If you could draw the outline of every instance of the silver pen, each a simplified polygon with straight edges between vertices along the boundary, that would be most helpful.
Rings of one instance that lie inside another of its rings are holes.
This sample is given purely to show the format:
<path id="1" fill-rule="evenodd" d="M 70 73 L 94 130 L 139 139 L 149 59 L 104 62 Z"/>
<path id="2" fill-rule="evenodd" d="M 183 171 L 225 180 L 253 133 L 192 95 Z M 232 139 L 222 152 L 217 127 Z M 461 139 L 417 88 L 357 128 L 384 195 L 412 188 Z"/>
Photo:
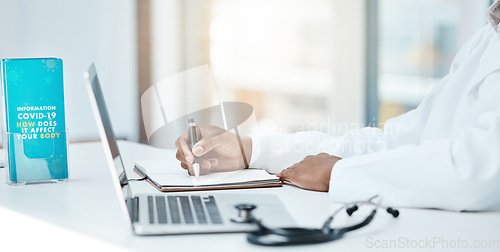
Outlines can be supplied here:
<path id="1" fill-rule="evenodd" d="M 196 125 L 193 118 L 189 118 L 188 121 L 189 136 L 191 152 L 193 153 L 193 149 L 194 145 L 198 142 L 196 130 Z M 200 173 L 199 158 L 193 154 L 194 157 L 193 166 L 194 173 L 197 179 L 199 178 Z"/>

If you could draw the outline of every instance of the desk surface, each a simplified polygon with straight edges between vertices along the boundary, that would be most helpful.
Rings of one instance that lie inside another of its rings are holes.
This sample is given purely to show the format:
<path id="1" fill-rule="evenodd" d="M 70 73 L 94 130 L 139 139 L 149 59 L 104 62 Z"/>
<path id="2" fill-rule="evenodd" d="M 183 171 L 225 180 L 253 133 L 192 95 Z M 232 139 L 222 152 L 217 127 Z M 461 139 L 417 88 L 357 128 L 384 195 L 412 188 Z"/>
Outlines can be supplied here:
<path id="1" fill-rule="evenodd" d="M 145 250 L 150 251 L 157 248 L 172 251 L 258 251 L 265 250 L 288 251 L 349 251 L 380 249 L 389 246 L 394 249 L 409 248 L 431 249 L 436 248 L 455 249 L 467 246 L 466 250 L 500 251 L 500 212 L 476 213 L 460 213 L 435 210 L 409 209 L 400 209 L 402 215 L 396 220 L 380 211 L 371 225 L 361 230 L 353 232 L 340 240 L 324 244 L 283 248 L 265 248 L 252 245 L 247 242 L 244 234 L 210 234 L 143 237 L 135 236 L 123 216 L 111 181 L 111 177 L 107 167 L 101 142 L 70 144 L 70 182 L 63 184 L 48 184 L 12 187 L 5 184 L 5 170 L 0 168 L 0 250 L 17 247 L 22 250 L 31 248 L 44 251 L 51 247 L 61 251 L 70 248 L 98 247 L 113 250 Z M 329 203 L 328 193 L 311 192 L 290 186 L 280 188 L 252 189 L 225 191 L 212 191 L 213 194 L 237 193 L 241 194 L 266 193 L 278 195 L 296 222 L 302 226 L 320 226 L 329 214 L 341 205 Z M 136 176 L 131 171 L 134 159 L 161 159 L 169 155 L 166 151 L 130 142 L 120 142 L 121 151 L 130 177 Z M 130 182 L 134 193 L 161 193 L 145 182 Z"/>

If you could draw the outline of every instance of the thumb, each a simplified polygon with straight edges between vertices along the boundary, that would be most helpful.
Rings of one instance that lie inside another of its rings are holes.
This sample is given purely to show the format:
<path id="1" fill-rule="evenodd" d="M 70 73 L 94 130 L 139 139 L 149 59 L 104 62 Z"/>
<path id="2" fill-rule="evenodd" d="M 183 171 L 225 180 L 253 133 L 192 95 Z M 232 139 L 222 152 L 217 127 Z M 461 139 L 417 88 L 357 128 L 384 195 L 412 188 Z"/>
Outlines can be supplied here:
<path id="1" fill-rule="evenodd" d="M 212 150 L 221 146 L 225 143 L 224 138 L 224 134 L 222 134 L 215 136 L 201 139 L 193 148 L 193 154 L 199 157 L 211 151 Z"/>

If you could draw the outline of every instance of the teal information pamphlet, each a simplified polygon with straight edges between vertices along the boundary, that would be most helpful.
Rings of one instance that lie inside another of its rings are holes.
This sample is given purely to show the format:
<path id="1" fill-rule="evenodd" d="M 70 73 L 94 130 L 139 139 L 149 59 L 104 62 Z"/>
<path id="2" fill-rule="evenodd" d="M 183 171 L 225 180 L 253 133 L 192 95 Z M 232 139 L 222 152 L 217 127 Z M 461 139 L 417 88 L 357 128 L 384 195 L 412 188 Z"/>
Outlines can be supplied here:
<path id="1" fill-rule="evenodd" d="M 2 59 L 1 64 L 2 88 L 4 111 L 4 147 L 7 151 L 7 156 L 8 182 L 15 183 L 22 183 L 38 181 L 53 181 L 68 179 L 67 144 L 65 118 L 64 85 L 63 74 L 63 61 L 58 58 L 29 58 L 27 59 Z"/>

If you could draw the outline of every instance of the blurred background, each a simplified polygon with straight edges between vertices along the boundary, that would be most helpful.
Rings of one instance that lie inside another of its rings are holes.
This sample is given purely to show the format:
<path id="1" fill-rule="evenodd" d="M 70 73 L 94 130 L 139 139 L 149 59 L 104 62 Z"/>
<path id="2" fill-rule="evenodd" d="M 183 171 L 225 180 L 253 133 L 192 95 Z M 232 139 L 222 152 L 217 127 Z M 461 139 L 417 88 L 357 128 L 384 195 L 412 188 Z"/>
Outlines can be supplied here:
<path id="1" fill-rule="evenodd" d="M 140 107 L 140 97 L 147 88 L 168 76 L 190 68 L 206 64 L 211 68 L 219 100 L 246 102 L 253 105 L 259 133 L 291 133 L 303 130 L 317 130 L 337 135 L 351 129 L 369 125 L 382 127 L 385 120 L 415 108 L 432 87 L 446 74 L 457 50 L 485 24 L 485 11 L 493 0 L 206 0 L 87 0 L 83 1 L 47 0 L 0 0 L 1 31 L 0 58 L 55 56 L 64 59 L 67 112 L 67 122 L 71 142 L 97 140 L 98 136 L 82 74 L 92 62 L 96 64 L 117 136 L 132 141 L 146 142 Z M 175 90 L 177 101 L 183 107 L 192 106 L 183 99 L 187 93 L 203 100 L 204 92 L 193 92 L 187 85 L 184 90 Z"/>

